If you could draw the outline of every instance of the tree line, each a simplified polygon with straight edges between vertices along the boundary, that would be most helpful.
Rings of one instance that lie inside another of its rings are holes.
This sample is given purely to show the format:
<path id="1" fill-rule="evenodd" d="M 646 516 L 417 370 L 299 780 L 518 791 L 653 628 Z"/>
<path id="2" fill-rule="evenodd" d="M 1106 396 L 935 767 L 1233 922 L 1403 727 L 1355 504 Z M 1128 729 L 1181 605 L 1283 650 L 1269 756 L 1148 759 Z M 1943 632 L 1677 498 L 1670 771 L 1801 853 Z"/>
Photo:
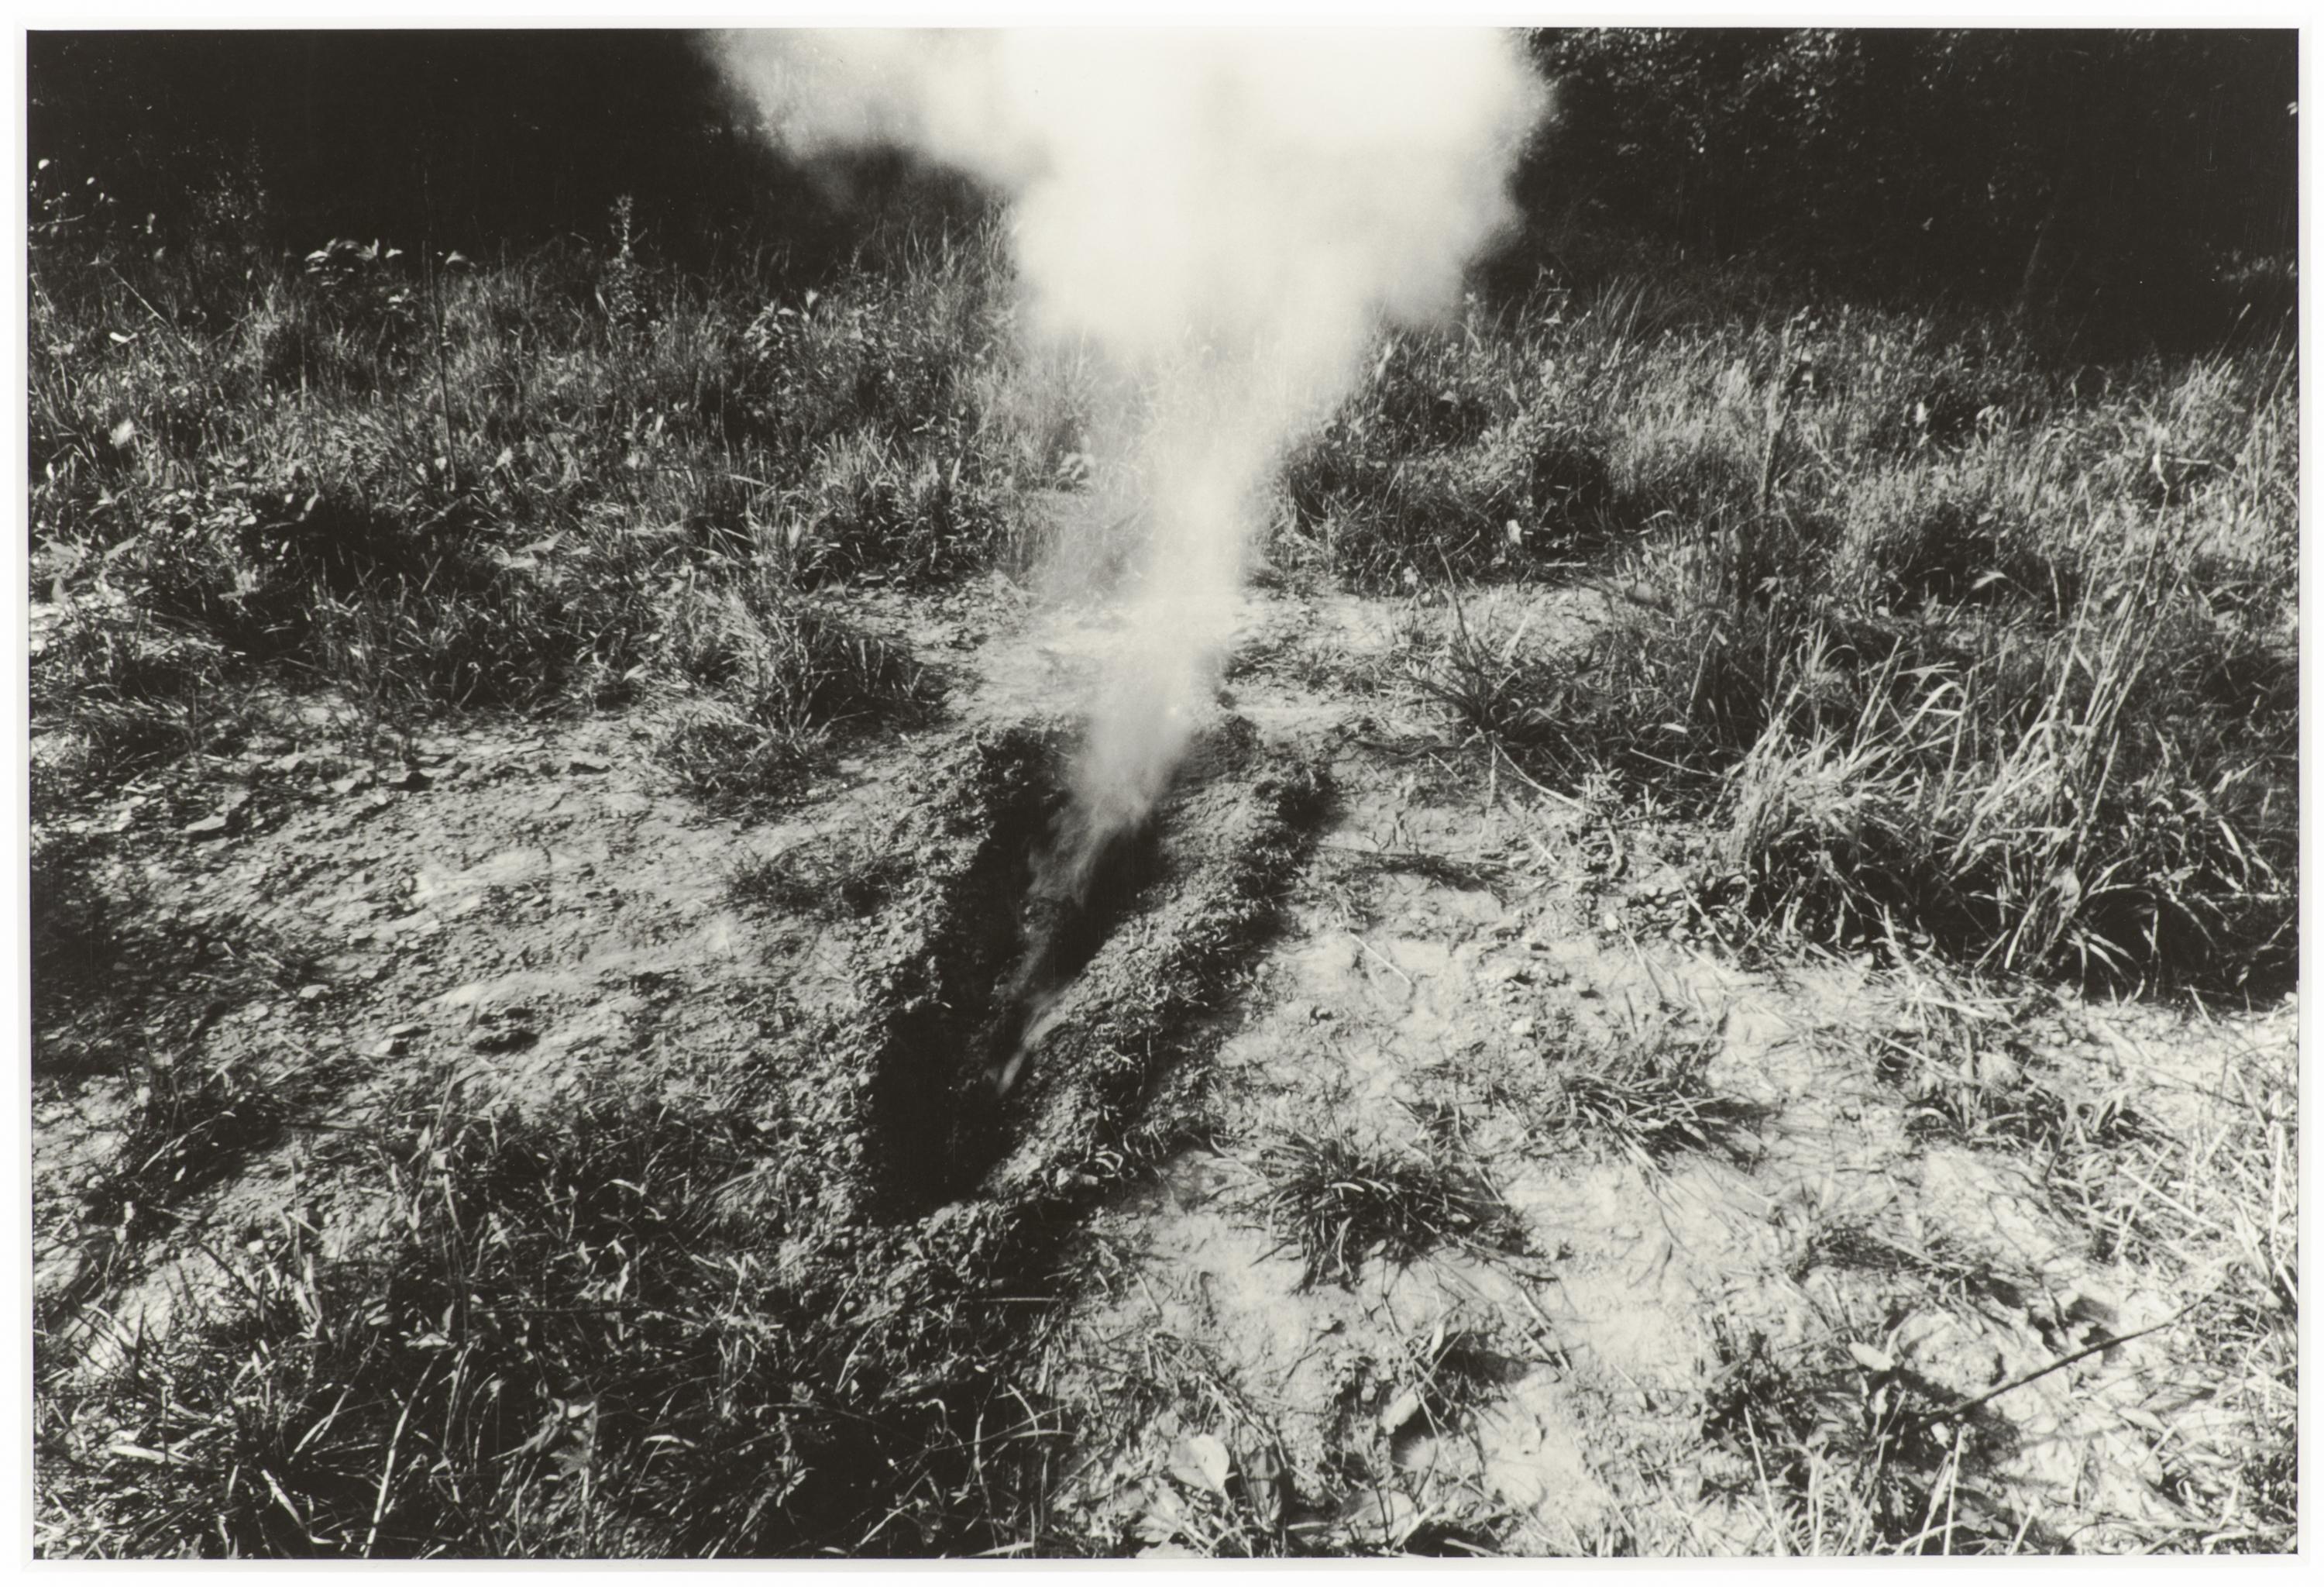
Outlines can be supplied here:
<path id="1" fill-rule="evenodd" d="M 2223 291 L 2288 308 L 2297 206 L 2297 43 L 2292 30 L 1595 29 L 1536 30 L 1529 51 L 1554 87 L 1553 115 L 1527 152 L 1517 183 L 1526 224 L 1500 263 L 1522 269 L 1582 233 L 1620 233 L 1720 259 L 1748 254 L 1783 262 L 1841 287 L 1935 292 L 2021 309 L 2144 313 L 2207 303 Z M 262 240 L 309 248 L 332 235 L 425 235 L 472 249 L 573 231 L 597 235 L 615 198 L 631 194 L 639 223 L 676 255 L 739 235 L 782 245 L 809 261 L 846 248 L 870 210 L 964 199 L 959 187 L 877 153 L 809 172 L 786 164 L 759 138 L 694 36 L 676 31 L 37 32 L 28 36 L 28 146 L 37 198 L 46 180 L 54 218 L 173 233 L 228 222 Z"/>

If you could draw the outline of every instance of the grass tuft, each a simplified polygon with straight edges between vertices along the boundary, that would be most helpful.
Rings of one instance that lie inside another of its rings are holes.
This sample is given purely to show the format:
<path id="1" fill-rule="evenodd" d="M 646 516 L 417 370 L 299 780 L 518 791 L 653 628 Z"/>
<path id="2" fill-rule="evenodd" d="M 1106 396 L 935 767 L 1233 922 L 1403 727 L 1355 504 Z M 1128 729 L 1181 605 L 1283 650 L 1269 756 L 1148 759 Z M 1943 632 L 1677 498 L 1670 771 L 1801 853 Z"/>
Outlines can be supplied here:
<path id="1" fill-rule="evenodd" d="M 1690 1031 L 1676 1022 L 1633 1022 L 1605 1042 L 1577 1038 L 1570 1020 L 1554 1029 L 1548 1046 L 1555 1066 L 1527 1086 L 1536 1129 L 1562 1140 L 1608 1140 L 1618 1151 L 1656 1167 L 1690 1151 L 1744 1160 L 1757 1154 L 1759 1143 L 1754 1130 L 1763 1111 L 1745 1101 L 1719 1093 L 1707 1074 L 1724 1044 L 1719 1032 Z"/>
<path id="2" fill-rule="evenodd" d="M 688 597 L 670 621 L 677 667 L 699 690 L 679 705 L 659 739 L 659 755 L 688 790 L 717 810 L 761 811 L 780 803 L 794 791 L 798 778 L 838 734 L 923 712 L 934 703 L 931 680 L 900 648 L 807 603 L 762 578 L 737 587 Z"/>
<path id="3" fill-rule="evenodd" d="M 1304 1259 L 1307 1284 L 1325 1279 L 1351 1286 L 1365 1261 L 1373 1257 L 1403 1265 L 1445 1245 L 1474 1250 L 1504 1250 L 1519 1237 L 1518 1225 L 1499 1193 L 1472 1164 L 1438 1142 L 1428 1149 L 1402 1149 L 1362 1141 L 1349 1130 L 1333 1132 L 1291 1133 L 1262 1149 L 1258 1164 L 1267 1185 L 1261 1206 L 1269 1223 Z"/>

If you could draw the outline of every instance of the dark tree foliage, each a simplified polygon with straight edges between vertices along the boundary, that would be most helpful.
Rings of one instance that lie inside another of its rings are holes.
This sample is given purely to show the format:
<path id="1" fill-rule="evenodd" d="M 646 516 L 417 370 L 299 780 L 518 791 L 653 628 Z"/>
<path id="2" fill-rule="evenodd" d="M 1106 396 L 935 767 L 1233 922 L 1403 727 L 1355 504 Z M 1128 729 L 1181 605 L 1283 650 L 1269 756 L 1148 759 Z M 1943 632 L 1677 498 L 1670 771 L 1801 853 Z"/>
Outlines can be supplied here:
<path id="1" fill-rule="evenodd" d="M 1531 260 L 1578 234 L 1646 235 L 1719 259 L 1751 252 L 1846 290 L 1938 292 L 1969 301 L 2133 321 L 2159 335 L 2172 318 L 2215 325 L 2221 312 L 2288 310 L 2296 222 L 2296 34 L 2289 31 L 1581 29 L 1532 34 L 1535 59 L 1557 85 L 1555 119 L 1518 176 L 1527 235 L 1500 263 L 1529 276 Z M 171 232 L 223 217 L 246 233 L 305 249 L 334 235 L 431 237 L 470 248 L 576 230 L 597 233 L 614 198 L 632 194 L 639 224 L 674 256 L 739 239 L 825 256 L 853 245 L 868 213 L 908 200 L 953 208 L 968 201 L 964 186 L 878 152 L 809 171 L 786 165 L 758 138 L 694 35 L 674 31 L 34 32 L 28 38 L 28 150 L 79 183 L 97 177 L 122 215 Z"/>
<path id="2" fill-rule="evenodd" d="M 1533 152 L 1521 182 L 1536 229 L 1576 223 L 1645 232 L 1722 257 L 1750 250 L 1800 263 L 1848 285 L 1941 291 L 1994 304 L 2122 311 L 2205 310 L 2221 284 L 2289 302 L 2289 265 L 2297 231 L 2297 41 L 2292 31 L 1546 29 L 1533 36 L 1535 58 L 1557 85 L 1554 126 Z"/>
<path id="3" fill-rule="evenodd" d="M 331 235 L 430 237 L 469 248 L 533 242 L 565 230 L 600 235 L 615 198 L 631 196 L 637 222 L 673 257 L 739 235 L 815 253 L 845 246 L 859 210 L 916 178 L 899 156 L 872 154 L 810 172 L 786 164 L 759 138 L 695 35 L 669 30 L 36 32 L 28 37 L 28 154 L 54 161 L 76 185 L 93 178 L 114 198 L 114 213 L 173 235 L 221 221 L 282 245 L 311 248 Z"/>

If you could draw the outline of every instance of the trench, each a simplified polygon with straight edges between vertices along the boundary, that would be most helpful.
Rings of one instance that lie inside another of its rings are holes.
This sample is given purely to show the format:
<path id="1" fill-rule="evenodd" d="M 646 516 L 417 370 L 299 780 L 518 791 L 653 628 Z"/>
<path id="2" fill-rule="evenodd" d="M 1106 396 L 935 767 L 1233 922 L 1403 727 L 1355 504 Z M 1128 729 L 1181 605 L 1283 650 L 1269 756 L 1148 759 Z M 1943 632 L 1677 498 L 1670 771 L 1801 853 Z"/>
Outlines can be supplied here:
<path id="1" fill-rule="evenodd" d="M 1067 781 L 1071 747 L 1028 734 L 1010 734 L 968 789 L 936 787 L 925 796 L 929 805 L 963 811 L 954 863 L 934 881 L 935 900 L 916 921 L 906 953 L 912 968 L 875 988 L 863 1100 L 864 1170 L 888 1215 L 908 1219 L 975 1193 L 985 1173 L 1018 1142 L 1041 1094 L 1070 1082 L 1085 1022 L 1117 1018 L 1141 998 L 1176 1007 L 1181 900 L 1236 881 L 1254 858 L 1241 851 L 1271 826 L 1218 820 L 1222 806 L 1239 809 L 1269 785 L 1251 779 L 1261 755 L 1250 724 L 1231 716 L 1197 743 L 1148 820 L 1088 840 L 1076 830 Z M 1132 922 L 1143 923 L 1109 976 L 1125 976 L 1121 997 L 1083 995 L 1076 987 L 1093 964 Z"/>
<path id="2" fill-rule="evenodd" d="M 1167 814 L 1111 835 L 1098 845 L 1079 888 L 1060 881 L 1059 853 L 1069 840 L 1072 808 L 1065 780 L 1068 755 L 1057 744 L 1015 745 L 1013 777 L 982 799 L 986 832 L 964 866 L 943 886 L 941 903 L 926 933 L 925 975 L 891 1003 L 872 1059 L 864 1123 L 872 1149 L 867 1166 L 888 1211 L 909 1217 L 964 1194 L 1008 1142 L 1008 1093 L 1022 1075 L 1044 1015 L 1125 921 L 1142 908 L 1166 872 L 1159 839 Z"/>

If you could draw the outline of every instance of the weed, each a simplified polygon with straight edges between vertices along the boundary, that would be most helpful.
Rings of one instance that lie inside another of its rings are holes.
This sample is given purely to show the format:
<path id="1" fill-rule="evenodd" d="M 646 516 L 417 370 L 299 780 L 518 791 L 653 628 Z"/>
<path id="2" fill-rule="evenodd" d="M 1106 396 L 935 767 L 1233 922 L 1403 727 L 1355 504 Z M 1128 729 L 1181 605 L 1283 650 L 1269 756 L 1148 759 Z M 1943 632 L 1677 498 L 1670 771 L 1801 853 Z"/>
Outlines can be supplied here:
<path id="1" fill-rule="evenodd" d="M 1579 658 L 1554 653 L 1537 639 L 1529 646 L 1531 617 L 1511 623 L 1490 606 L 1471 611 L 1452 583 L 1442 590 L 1450 623 L 1433 634 L 1416 622 L 1406 629 L 1401 663 L 1405 680 L 1421 695 L 1446 710 L 1466 734 L 1462 744 L 1479 743 L 1526 775 L 1529 771 L 1578 773 L 1587 766 L 1588 736 L 1572 731 L 1575 689 L 1570 675 Z"/>
<path id="2" fill-rule="evenodd" d="M 36 715 L 74 726 L 92 777 L 110 778 L 196 745 L 231 722 L 217 679 L 246 660 L 351 696 L 375 718 L 507 705 L 604 704 L 667 678 L 650 645 L 669 586 L 751 586 L 761 557 L 799 581 L 922 579 L 1008 556 L 1018 469 L 1036 466 L 1007 412 L 987 422 L 982 405 L 1010 390 L 1005 272 L 992 238 L 927 242 L 898 252 L 892 264 L 770 302 L 758 281 L 684 276 L 661 265 L 619 213 L 604 259 L 560 244 L 492 266 L 373 243 L 330 242 L 299 267 L 238 260 L 235 281 L 209 279 L 219 259 L 166 249 L 139 263 L 97 261 L 60 243 L 40 250 L 32 505 L 37 556 L 68 615 L 35 676 Z M 744 702 L 745 726 L 705 729 L 728 756 L 755 753 L 765 711 Z M 193 303 L 229 300 L 195 323 Z M 120 613 L 79 610 L 101 595 Z"/>
<path id="3" fill-rule="evenodd" d="M 226 660 L 217 646 L 124 602 L 106 605 L 79 602 L 71 604 L 34 650 L 28 677 L 32 708 L 60 729 L 61 743 L 48 752 L 43 794 L 53 800 L 115 783 L 141 770 L 228 744 L 245 728 L 251 713 L 245 688 L 230 684 Z"/>

